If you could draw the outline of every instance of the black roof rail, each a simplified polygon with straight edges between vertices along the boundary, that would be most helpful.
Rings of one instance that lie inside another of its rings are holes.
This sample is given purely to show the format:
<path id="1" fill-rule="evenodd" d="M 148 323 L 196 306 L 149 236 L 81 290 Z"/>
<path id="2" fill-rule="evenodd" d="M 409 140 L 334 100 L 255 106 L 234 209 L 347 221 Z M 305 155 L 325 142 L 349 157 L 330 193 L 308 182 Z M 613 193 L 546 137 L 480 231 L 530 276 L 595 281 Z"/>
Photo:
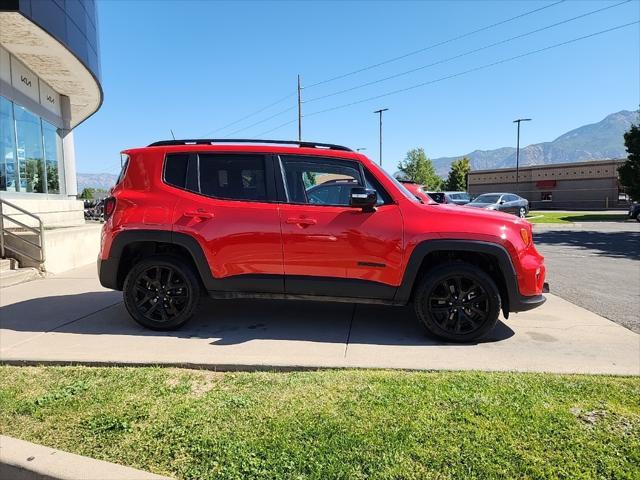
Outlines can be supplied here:
<path id="1" fill-rule="evenodd" d="M 328 149 L 332 150 L 349 151 L 353 151 L 349 148 L 344 146 L 332 144 L 306 141 L 281 140 L 249 139 L 230 139 L 224 138 L 222 139 L 191 139 L 169 140 L 158 141 L 148 145 L 149 147 L 158 146 L 191 145 L 203 145 L 219 143 L 245 143 L 268 144 L 298 145 L 299 147 Z"/>

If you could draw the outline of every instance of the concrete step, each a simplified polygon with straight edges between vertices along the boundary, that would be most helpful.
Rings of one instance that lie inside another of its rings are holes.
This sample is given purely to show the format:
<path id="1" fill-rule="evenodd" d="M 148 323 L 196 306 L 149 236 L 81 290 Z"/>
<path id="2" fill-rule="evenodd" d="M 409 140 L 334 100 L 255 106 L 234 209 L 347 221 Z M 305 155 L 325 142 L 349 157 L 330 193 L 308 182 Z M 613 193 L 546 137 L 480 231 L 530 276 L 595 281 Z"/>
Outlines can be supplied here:
<path id="1" fill-rule="evenodd" d="M 23 268 L 18 268 L 14 270 L 6 270 L 0 271 L 0 288 L 3 288 L 41 278 L 40 272 L 36 268 L 28 267 Z"/>
<path id="2" fill-rule="evenodd" d="M 2 272 L 19 268 L 18 261 L 12 258 L 6 258 L 4 259 L 0 259 L 0 272 Z"/>

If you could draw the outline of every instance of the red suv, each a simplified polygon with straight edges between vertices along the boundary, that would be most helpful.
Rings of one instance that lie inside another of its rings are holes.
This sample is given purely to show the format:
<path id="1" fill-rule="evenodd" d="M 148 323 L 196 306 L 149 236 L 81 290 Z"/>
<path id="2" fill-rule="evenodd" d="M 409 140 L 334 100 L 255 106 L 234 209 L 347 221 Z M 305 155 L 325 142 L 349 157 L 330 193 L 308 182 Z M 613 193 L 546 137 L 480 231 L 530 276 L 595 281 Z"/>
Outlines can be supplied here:
<path id="1" fill-rule="evenodd" d="M 175 329 L 185 323 L 193 314 L 203 293 L 217 299 L 243 298 L 313 300 L 404 305 L 412 302 L 419 322 L 431 333 L 452 341 L 471 341 L 493 329 L 501 309 L 507 318 L 509 313 L 532 309 L 544 302 L 545 270 L 542 257 L 533 246 L 531 224 L 507 214 L 423 203 L 367 157 L 342 146 L 305 142 L 250 140 L 171 140 L 123 151 L 125 161 L 118 182 L 105 202 L 101 249 L 98 262 L 101 285 L 124 292 L 124 304 L 133 318 L 146 327 L 159 330 Z"/>

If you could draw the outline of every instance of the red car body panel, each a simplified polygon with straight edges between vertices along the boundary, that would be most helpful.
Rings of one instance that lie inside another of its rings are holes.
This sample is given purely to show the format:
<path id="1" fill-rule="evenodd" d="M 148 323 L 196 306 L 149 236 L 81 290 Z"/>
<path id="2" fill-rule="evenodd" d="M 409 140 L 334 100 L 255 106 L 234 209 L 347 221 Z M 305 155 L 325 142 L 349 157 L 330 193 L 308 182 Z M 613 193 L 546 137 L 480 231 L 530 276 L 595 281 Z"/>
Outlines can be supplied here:
<path id="1" fill-rule="evenodd" d="M 250 145 L 214 145 L 148 147 L 123 151 L 130 159 L 122 181 L 112 189 L 112 195 L 116 200 L 115 211 L 104 224 L 100 259 L 109 259 L 112 242 L 122 231 L 139 229 L 167 231 L 186 234 L 196 240 L 204 252 L 212 277 L 220 279 L 245 275 L 264 275 L 305 276 L 367 280 L 394 287 L 401 285 L 412 252 L 421 242 L 437 239 L 480 241 L 498 245 L 507 251 L 516 273 L 518 290 L 524 297 L 542 294 L 545 272 L 543 258 L 531 243 L 525 244 L 520 230 L 526 230 L 531 239 L 531 225 L 526 221 L 504 213 L 462 208 L 434 203 L 426 194 L 423 204 L 406 197 L 392 180 L 364 155 L 348 151 L 311 148 Z M 355 208 L 214 199 L 165 184 L 162 178 L 164 155 L 174 152 L 244 152 L 331 157 L 359 162 L 372 174 L 392 198 L 394 203 L 378 207 L 376 212 L 367 213 Z"/>

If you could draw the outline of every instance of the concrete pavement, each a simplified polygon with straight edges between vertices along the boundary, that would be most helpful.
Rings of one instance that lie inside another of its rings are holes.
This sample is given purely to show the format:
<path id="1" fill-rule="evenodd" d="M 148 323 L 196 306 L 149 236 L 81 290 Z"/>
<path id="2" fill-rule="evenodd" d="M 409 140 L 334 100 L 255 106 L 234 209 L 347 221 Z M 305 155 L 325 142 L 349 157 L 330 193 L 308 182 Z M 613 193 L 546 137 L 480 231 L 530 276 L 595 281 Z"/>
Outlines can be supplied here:
<path id="1" fill-rule="evenodd" d="M 640 334 L 640 223 L 633 221 L 629 222 L 583 222 L 579 224 L 534 224 L 534 237 L 537 249 L 544 255 L 548 278 L 553 293 L 573 303 L 605 317 Z"/>
<path id="2" fill-rule="evenodd" d="M 500 322 L 495 330 L 480 343 L 468 345 L 449 344 L 426 336 L 418 325 L 410 308 L 307 302 L 263 301 L 204 301 L 197 315 L 181 330 L 174 332 L 154 332 L 141 328 L 131 320 L 122 303 L 121 293 L 103 289 L 98 283 L 94 264 L 59 275 L 0 290 L 0 360 L 7 363 L 159 364 L 220 369 L 320 368 L 325 367 L 542 371 L 564 373 L 604 373 L 640 375 L 640 336 L 606 319 L 552 295 L 541 308 L 512 316 L 508 321 Z"/>
<path id="3" fill-rule="evenodd" d="M 170 478 L 100 460 L 97 460 L 6 436 L 0 434 L 0 478 L 15 480 L 164 480 L 170 480 Z"/>

